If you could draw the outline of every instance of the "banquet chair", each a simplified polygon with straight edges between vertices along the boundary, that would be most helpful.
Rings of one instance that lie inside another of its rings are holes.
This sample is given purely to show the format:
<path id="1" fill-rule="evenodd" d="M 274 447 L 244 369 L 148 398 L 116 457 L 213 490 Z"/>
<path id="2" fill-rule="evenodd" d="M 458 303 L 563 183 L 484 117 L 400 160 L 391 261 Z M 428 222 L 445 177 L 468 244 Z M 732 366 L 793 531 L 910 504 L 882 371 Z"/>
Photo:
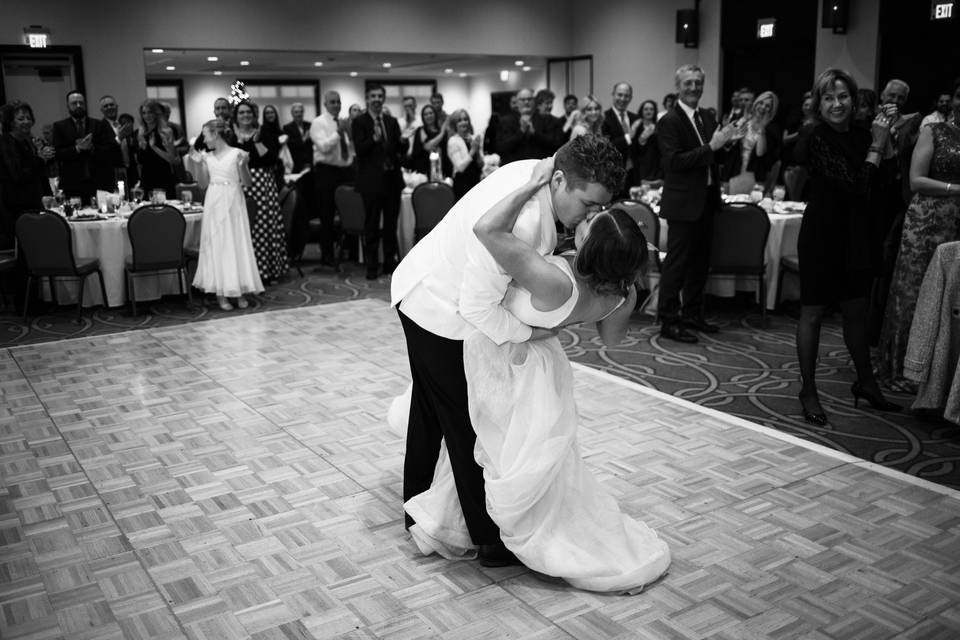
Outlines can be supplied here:
<path id="1" fill-rule="evenodd" d="M 289 185 L 285 185 L 280 192 L 280 209 L 288 248 L 289 246 L 289 240 L 292 234 L 293 230 L 294 217 L 297 204 L 297 191 Z M 292 252 L 289 256 L 290 263 L 297 271 L 300 277 L 305 276 L 299 264 L 303 254 L 293 256 Z"/>
<path id="2" fill-rule="evenodd" d="M 197 183 L 179 183 L 175 185 L 175 193 L 177 198 L 181 197 L 182 192 L 189 191 L 192 196 L 192 202 L 199 205 L 203 204 L 205 193 L 205 189 Z"/>
<path id="3" fill-rule="evenodd" d="M 340 185 L 335 192 L 335 201 L 340 221 L 340 240 L 341 250 L 346 236 L 356 236 L 359 240 L 359 262 L 364 263 L 363 248 L 363 243 L 365 211 L 361 194 L 352 185 Z M 334 253 L 339 256 L 340 249 Z M 339 263 L 339 258 L 334 259 Z M 339 271 L 339 264 L 336 265 Z"/>
<path id="4" fill-rule="evenodd" d="M 636 221 L 646 239 L 649 252 L 647 271 L 659 274 L 661 269 L 662 262 L 666 254 L 660 250 L 660 222 L 659 218 L 648 205 L 642 202 L 631 200 L 620 200 L 611 204 L 610 208 L 620 208 Z M 643 298 L 640 297 L 641 289 L 639 283 L 635 285 L 638 293 L 636 309 L 644 309 L 653 299 L 659 287 L 659 282 L 647 292 Z"/>
<path id="5" fill-rule="evenodd" d="M 794 166 L 784 169 L 784 182 L 787 193 L 787 199 L 793 201 L 799 201 L 803 200 L 803 195 L 808 177 L 808 173 L 806 168 L 801 166 Z"/>
<path id="6" fill-rule="evenodd" d="M 79 291 L 77 299 L 78 323 L 82 318 L 82 304 L 86 278 L 95 272 L 98 276 L 104 308 L 109 305 L 99 259 L 76 260 L 73 247 L 73 235 L 69 224 L 65 218 L 53 211 L 39 211 L 22 213 L 15 223 L 15 233 L 19 248 L 23 255 L 28 274 L 23 319 L 27 318 L 30 293 L 34 278 L 40 282 L 47 277 L 54 303 L 58 304 L 55 282 L 56 278 L 75 280 L 79 281 Z"/>
<path id="7" fill-rule="evenodd" d="M 780 268 L 776 292 L 775 299 L 775 304 L 779 307 L 784 275 L 788 272 L 799 276 L 800 272 L 799 257 L 796 255 L 790 255 L 786 256 L 782 256 L 780 263 Z"/>
<path id="8" fill-rule="evenodd" d="M 423 237 L 439 223 L 455 203 L 456 199 L 453 189 L 445 183 L 435 181 L 423 183 L 414 188 L 411 198 L 415 220 L 415 235 L 414 242 L 418 241 Z"/>
<path id="9" fill-rule="evenodd" d="M 184 284 L 186 280 L 186 265 L 187 259 L 183 247 L 186 228 L 186 222 L 182 213 L 176 208 L 166 205 L 146 205 L 138 208 L 130 215 L 127 225 L 127 229 L 132 251 L 131 260 L 125 264 L 125 275 L 132 315 L 137 316 L 135 283 L 138 276 L 149 273 L 177 272 L 180 295 L 184 295 Z M 192 307 L 192 294 L 187 283 L 188 307 Z"/>
<path id="10" fill-rule="evenodd" d="M 766 244 L 770 229 L 770 220 L 765 211 L 755 204 L 738 203 L 724 205 L 715 217 L 710 260 L 710 273 L 758 277 L 758 297 L 761 309 L 761 325 L 766 328 L 766 300 L 764 284 L 766 268 L 765 259 Z"/>

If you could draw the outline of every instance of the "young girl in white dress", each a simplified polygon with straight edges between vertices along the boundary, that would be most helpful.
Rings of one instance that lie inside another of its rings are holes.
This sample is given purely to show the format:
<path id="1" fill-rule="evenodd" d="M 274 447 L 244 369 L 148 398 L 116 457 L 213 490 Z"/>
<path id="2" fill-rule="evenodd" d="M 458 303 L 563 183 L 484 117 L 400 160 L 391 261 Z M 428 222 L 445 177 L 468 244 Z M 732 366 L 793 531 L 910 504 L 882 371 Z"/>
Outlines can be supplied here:
<path id="1" fill-rule="evenodd" d="M 474 456 L 484 471 L 487 511 L 500 529 L 503 543 L 526 566 L 545 575 L 563 578 L 575 587 L 595 591 L 635 593 L 665 574 L 671 560 L 668 546 L 645 524 L 623 513 L 613 496 L 598 482 L 583 460 L 577 442 L 578 419 L 571 366 L 557 337 L 498 345 L 478 331 L 464 341 L 464 359 L 471 423 L 477 435 Z M 633 284 L 647 260 L 646 242 L 637 224 L 621 209 L 602 212 L 577 228 L 577 256 L 542 256 L 511 233 L 520 209 L 551 173 L 552 163 L 484 215 L 473 230 L 497 262 L 514 279 L 502 305 L 527 325 L 552 328 L 580 322 L 595 322 L 604 344 L 615 345 L 624 339 L 636 298 Z M 471 557 L 475 552 L 462 515 L 448 456 L 443 447 L 430 489 L 406 501 L 403 509 L 417 522 L 409 530 L 422 554 L 438 553 L 448 558 Z M 391 425 L 403 424 L 409 407 L 399 400 L 390 411 Z"/>
<path id="2" fill-rule="evenodd" d="M 212 120 L 203 125 L 203 136 L 209 151 L 190 150 L 190 160 L 198 182 L 206 188 L 198 265 L 193 285 L 202 291 L 215 293 L 219 307 L 226 311 L 234 309 L 228 298 L 235 298 L 237 307 L 243 309 L 249 306 L 244 294 L 264 292 L 254 253 L 245 198 L 241 186 L 251 183 L 246 152 L 229 145 L 223 138 L 225 127 L 221 120 Z"/>

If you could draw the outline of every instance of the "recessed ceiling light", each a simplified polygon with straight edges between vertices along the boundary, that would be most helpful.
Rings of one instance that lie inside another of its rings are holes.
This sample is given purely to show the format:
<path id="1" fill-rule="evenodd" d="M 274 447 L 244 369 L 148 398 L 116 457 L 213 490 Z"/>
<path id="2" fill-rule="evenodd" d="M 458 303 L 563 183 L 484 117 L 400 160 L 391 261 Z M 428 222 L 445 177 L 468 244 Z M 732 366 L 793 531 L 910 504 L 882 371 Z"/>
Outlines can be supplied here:
<path id="1" fill-rule="evenodd" d="M 462 77 L 467 77 L 467 73 L 463 72 L 461 72 L 460 74 L 459 72 L 459 77 L 464 78 Z"/>
<path id="2" fill-rule="evenodd" d="M 166 70 L 168 71 L 172 71 L 176 70 L 176 67 L 174 66 L 166 66 Z"/>
<path id="3" fill-rule="evenodd" d="M 444 73 L 449 74 L 453 73 L 453 69 L 451 68 L 446 68 L 445 70 L 444 68 Z"/>
<path id="4" fill-rule="evenodd" d="M 219 70 L 215 70 L 217 71 L 214 71 L 214 75 L 218 76 L 222 75 L 223 72 Z"/>
<path id="5" fill-rule="evenodd" d="M 358 72 L 354 71 L 353 71 L 349 73 L 350 77 L 356 77 L 358 76 Z"/>
<path id="6" fill-rule="evenodd" d="M 524 61 L 522 60 L 516 60 L 515 63 L 516 66 L 522 66 L 524 65 Z"/>
<path id="7" fill-rule="evenodd" d="M 389 62 L 384 62 L 382 66 L 387 69 L 391 68 L 392 66 L 393 65 Z"/>
<path id="8" fill-rule="evenodd" d="M 501 70 L 500 73 L 500 80 L 504 82 L 507 82 L 509 78 L 509 73 L 511 73 L 507 70 Z"/>
<path id="9" fill-rule="evenodd" d="M 315 61 L 314 64 L 315 67 L 322 67 L 324 63 L 321 61 Z"/>
<path id="10" fill-rule="evenodd" d="M 160 48 L 154 48 L 150 51 L 152 51 L 152 53 L 164 53 L 164 49 Z"/>
<path id="11" fill-rule="evenodd" d="M 243 66 L 249 66 L 250 64 L 250 62 L 245 60 L 241 61 L 240 60 L 240 65 Z"/>
<path id="12" fill-rule="evenodd" d="M 525 72 L 527 72 L 531 70 L 531 67 L 529 66 L 523 66 L 522 69 Z"/>
<path id="13" fill-rule="evenodd" d="M 218 61 L 220 59 L 216 56 L 208 56 L 207 59 L 207 61 L 214 62 Z"/>

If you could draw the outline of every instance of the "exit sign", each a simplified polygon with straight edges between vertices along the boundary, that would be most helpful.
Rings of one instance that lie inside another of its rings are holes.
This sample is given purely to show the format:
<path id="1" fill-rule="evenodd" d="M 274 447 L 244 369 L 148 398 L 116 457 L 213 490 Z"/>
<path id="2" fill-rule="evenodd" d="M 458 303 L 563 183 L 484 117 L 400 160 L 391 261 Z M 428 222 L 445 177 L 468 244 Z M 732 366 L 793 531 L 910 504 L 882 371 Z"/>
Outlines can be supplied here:
<path id="1" fill-rule="evenodd" d="M 954 1 L 945 2 L 941 0 L 932 0 L 931 5 L 931 20 L 952 19 L 953 17 Z"/>
<path id="2" fill-rule="evenodd" d="M 776 18 L 763 18 L 757 20 L 757 39 L 764 39 L 773 38 L 775 35 L 775 28 Z"/>

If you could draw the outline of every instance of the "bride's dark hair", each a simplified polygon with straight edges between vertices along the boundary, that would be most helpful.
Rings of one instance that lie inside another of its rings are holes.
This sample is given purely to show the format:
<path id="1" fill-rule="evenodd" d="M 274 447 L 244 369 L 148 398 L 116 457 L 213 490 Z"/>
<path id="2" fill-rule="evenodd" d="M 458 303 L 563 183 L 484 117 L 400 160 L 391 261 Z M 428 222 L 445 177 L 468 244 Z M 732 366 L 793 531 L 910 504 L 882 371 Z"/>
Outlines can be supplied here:
<path id="1" fill-rule="evenodd" d="M 648 259 L 647 242 L 638 224 L 623 209 L 613 208 L 599 214 L 591 221 L 588 234 L 577 254 L 575 261 L 575 267 L 579 273 L 587 278 L 588 286 L 599 295 L 610 295 L 614 294 L 626 297 L 630 287 L 646 267 Z"/>

